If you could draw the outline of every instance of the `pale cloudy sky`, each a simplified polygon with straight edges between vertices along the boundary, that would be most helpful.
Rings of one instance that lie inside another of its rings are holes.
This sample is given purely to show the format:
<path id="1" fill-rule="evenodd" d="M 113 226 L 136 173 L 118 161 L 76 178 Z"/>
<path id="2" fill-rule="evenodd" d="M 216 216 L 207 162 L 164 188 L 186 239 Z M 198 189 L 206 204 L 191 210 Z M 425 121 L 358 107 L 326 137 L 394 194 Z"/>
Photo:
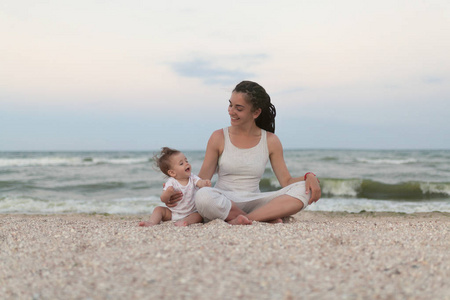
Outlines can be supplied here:
<path id="1" fill-rule="evenodd" d="M 166 145 L 186 150 L 203 150 L 212 131 L 229 125 L 227 106 L 231 90 L 242 80 L 253 80 L 265 87 L 277 109 L 276 133 L 286 148 L 342 148 L 409 149 L 450 148 L 450 2 L 446 0 L 389 0 L 367 1 L 354 0 L 268 1 L 216 1 L 54 0 L 46 1 L 24 0 L 7 0 L 0 3 L 0 150 L 154 150 Z"/>

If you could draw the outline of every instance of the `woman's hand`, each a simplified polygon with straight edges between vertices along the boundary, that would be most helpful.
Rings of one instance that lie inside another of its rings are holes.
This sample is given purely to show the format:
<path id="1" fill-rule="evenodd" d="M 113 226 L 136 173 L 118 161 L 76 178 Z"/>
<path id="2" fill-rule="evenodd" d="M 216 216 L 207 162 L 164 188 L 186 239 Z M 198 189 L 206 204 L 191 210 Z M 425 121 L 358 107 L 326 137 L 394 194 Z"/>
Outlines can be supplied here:
<path id="1" fill-rule="evenodd" d="M 310 197 L 309 204 L 316 202 L 320 199 L 321 195 L 321 190 L 320 186 L 319 181 L 313 174 L 308 174 L 310 175 L 307 175 L 305 183 L 306 193 L 307 195 L 311 190 L 311 195 Z"/>
<path id="2" fill-rule="evenodd" d="M 167 190 L 163 193 L 167 193 L 161 197 L 161 201 L 166 204 L 167 207 L 175 207 L 178 203 L 183 197 L 183 193 L 180 191 L 175 191 L 173 187 L 171 186 L 167 188 Z"/>
<path id="3" fill-rule="evenodd" d="M 166 206 L 171 207 L 175 207 L 178 203 L 183 197 L 183 193 L 180 191 L 176 191 L 169 199 L 166 204 Z"/>

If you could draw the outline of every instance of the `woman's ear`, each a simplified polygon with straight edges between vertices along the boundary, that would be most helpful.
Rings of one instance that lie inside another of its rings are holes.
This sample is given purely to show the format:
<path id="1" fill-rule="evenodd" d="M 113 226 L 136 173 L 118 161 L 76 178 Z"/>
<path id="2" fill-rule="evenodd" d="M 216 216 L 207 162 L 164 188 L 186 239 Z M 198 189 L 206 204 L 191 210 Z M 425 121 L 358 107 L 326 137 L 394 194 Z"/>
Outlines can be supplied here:
<path id="1" fill-rule="evenodd" d="M 254 119 L 258 118 L 262 111 L 262 110 L 263 109 L 260 108 L 256 109 L 253 113 L 253 115 Z"/>

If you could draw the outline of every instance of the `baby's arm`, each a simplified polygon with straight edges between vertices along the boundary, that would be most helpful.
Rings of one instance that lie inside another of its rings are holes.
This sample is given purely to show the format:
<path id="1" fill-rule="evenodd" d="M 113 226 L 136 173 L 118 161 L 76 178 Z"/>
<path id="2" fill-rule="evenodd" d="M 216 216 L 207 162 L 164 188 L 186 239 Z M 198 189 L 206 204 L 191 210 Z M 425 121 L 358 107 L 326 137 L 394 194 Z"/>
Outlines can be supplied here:
<path id="1" fill-rule="evenodd" d="M 197 181 L 196 186 L 200 188 L 206 187 L 210 187 L 211 185 L 211 181 L 209 180 L 203 180 L 201 179 Z"/>

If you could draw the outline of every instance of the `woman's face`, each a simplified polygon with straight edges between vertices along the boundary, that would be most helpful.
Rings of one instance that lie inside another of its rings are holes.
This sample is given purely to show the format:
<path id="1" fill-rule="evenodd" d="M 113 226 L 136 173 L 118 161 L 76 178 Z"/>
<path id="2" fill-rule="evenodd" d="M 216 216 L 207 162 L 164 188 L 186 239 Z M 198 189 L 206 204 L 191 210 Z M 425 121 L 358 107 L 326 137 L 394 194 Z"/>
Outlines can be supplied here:
<path id="1" fill-rule="evenodd" d="M 233 92 L 230 98 L 229 103 L 228 112 L 230 116 L 232 126 L 233 125 L 239 125 L 244 124 L 248 122 L 253 122 L 259 115 L 261 110 L 257 109 L 256 111 L 252 112 L 252 105 L 245 100 L 245 94 L 237 92 Z"/>

